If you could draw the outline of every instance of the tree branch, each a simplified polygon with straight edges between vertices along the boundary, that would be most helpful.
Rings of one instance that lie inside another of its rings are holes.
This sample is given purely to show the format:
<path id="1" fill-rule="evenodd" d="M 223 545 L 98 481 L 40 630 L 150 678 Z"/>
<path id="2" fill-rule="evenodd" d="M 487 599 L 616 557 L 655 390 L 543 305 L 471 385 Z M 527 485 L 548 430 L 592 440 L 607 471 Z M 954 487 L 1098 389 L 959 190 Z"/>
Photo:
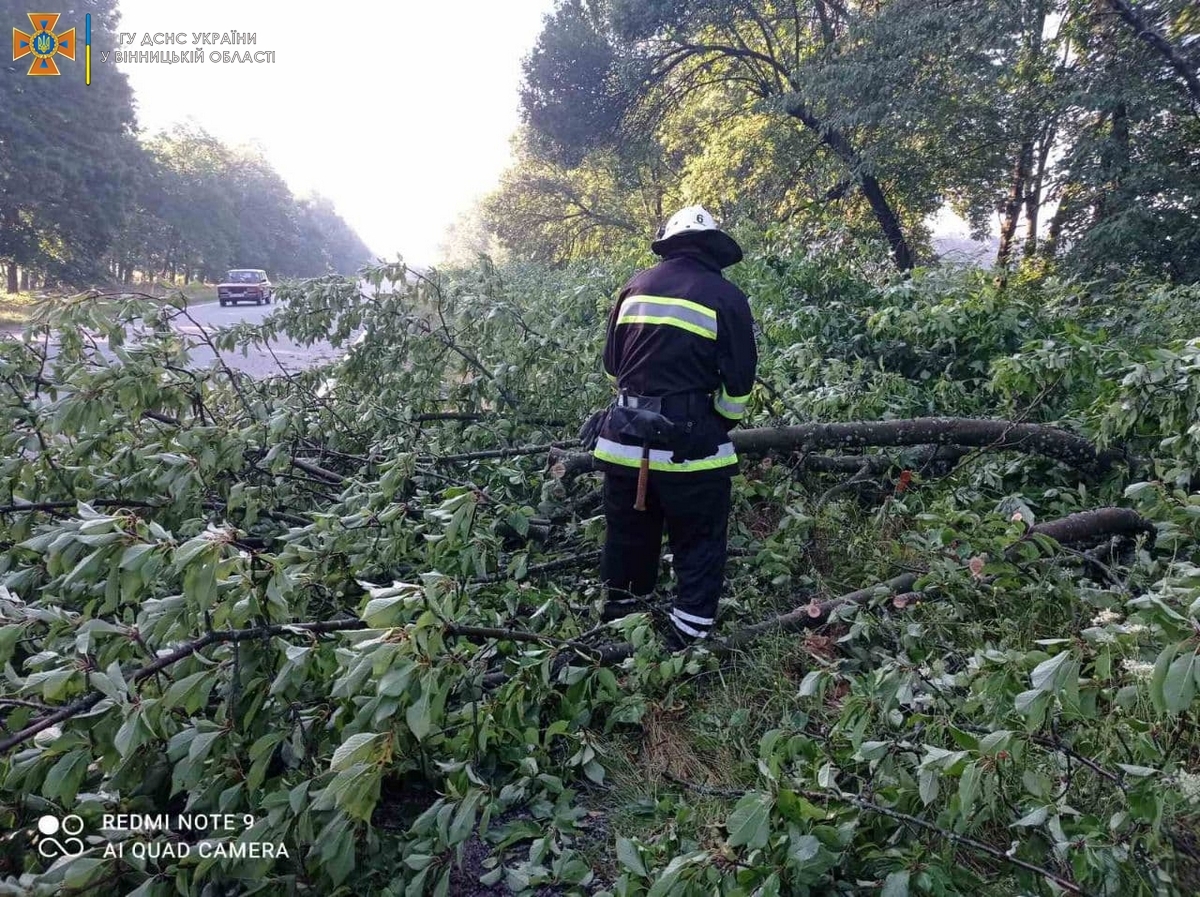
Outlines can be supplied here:
<path id="1" fill-rule="evenodd" d="M 1181 76 L 1194 103 L 1200 107 L 1200 79 L 1195 71 L 1179 54 L 1169 41 L 1148 24 L 1128 0 L 1109 0 L 1110 5 L 1120 18 L 1135 32 L 1137 36 L 1165 58 L 1169 65 Z"/>
<path id="2" fill-rule="evenodd" d="M 834 423 L 816 423 L 774 428 L 757 428 L 733 431 L 730 436 L 736 450 L 744 455 L 760 455 L 775 451 L 813 451 L 832 448 L 859 448 L 871 446 L 916 446 L 920 445 L 961 446 L 1041 455 L 1090 473 L 1104 473 L 1118 461 L 1127 459 L 1125 453 L 1114 449 L 1101 450 L 1085 438 L 1052 426 L 991 419 L 930 417 L 901 420 Z M 596 468 L 591 455 L 550 450 L 551 475 L 567 480 Z"/>
<path id="3" fill-rule="evenodd" d="M 366 622 L 356 618 L 303 623 L 275 624 L 236 630 L 213 630 L 198 638 L 164 654 L 160 654 L 154 661 L 129 673 L 126 678 L 130 684 L 136 684 L 212 644 L 263 639 L 302 632 L 315 634 L 366 628 Z M 79 715 L 95 706 L 105 696 L 99 692 L 93 692 L 47 716 L 39 719 L 0 742 L 0 753 L 6 752 L 55 724 Z"/>
<path id="4" fill-rule="evenodd" d="M 1048 870 L 1012 856 L 996 847 L 946 829 L 919 818 L 876 803 L 863 797 L 838 790 L 832 793 L 813 791 L 802 792 L 808 799 L 821 801 L 838 800 L 847 802 L 863 810 L 880 814 L 901 822 L 919 827 L 1000 861 L 1046 878 L 1068 892 L 1086 897 L 1088 893 L 1078 885 Z"/>

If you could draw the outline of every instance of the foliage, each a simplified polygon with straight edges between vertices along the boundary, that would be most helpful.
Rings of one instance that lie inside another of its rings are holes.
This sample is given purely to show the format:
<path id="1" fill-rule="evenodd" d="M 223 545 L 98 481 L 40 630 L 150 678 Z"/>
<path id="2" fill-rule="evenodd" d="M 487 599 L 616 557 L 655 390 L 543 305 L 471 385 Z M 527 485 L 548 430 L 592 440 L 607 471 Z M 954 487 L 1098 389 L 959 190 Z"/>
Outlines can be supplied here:
<path id="1" fill-rule="evenodd" d="M 873 257 L 886 248 L 900 269 L 928 253 L 928 216 L 948 206 L 965 217 L 980 238 L 998 234 L 1000 266 L 1059 264 L 1065 271 L 1121 281 L 1132 268 L 1184 283 L 1197 279 L 1197 138 L 1199 18 L 1186 0 L 1140 3 L 1049 0 L 931 4 L 923 0 L 696 3 L 569 0 L 550 16 L 526 65 L 523 99 L 530 151 L 516 162 L 500 194 L 510 206 L 530 190 L 525 177 L 547 163 L 563 166 L 577 194 L 588 181 L 590 155 L 644 157 L 648 141 L 667 162 L 667 194 L 708 205 L 736 226 L 764 229 L 783 219 L 817 237 L 839 230 L 874 240 Z M 593 248 L 574 241 L 561 199 L 550 233 L 539 233 L 540 257 L 588 255 Z M 627 192 L 591 205 L 595 217 L 615 213 L 637 193 Z M 1135 7 L 1136 26 L 1119 11 Z M 505 242 L 520 255 L 527 244 Z"/>
<path id="2" fill-rule="evenodd" d="M 0 90 L 0 261 L 7 270 L 9 294 L 29 287 L 30 274 L 36 281 L 77 285 L 107 282 L 131 283 L 136 270 L 145 281 L 157 275 L 214 281 L 232 267 L 262 267 L 275 276 L 316 276 L 333 271 L 349 273 L 370 259 L 370 251 L 324 197 L 296 198 L 258 151 L 227 147 L 201 130 L 183 128 L 151 138 L 137 135 L 132 95 L 125 74 L 106 66 L 88 87 L 81 77 L 26 77 L 29 57 L 0 63 L 4 76 Z M 74 23 L 81 35 L 85 12 L 93 16 L 96 46 L 117 46 L 116 37 L 106 30 L 119 19 L 115 0 L 59 5 L 64 29 Z M 3 0 L 0 16 L 7 24 L 29 27 L 27 4 Z"/>
<path id="3" fill-rule="evenodd" d="M 179 127 L 143 143 L 145 156 L 136 191 L 136 213 L 129 216 L 112 251 L 113 273 L 128 284 L 134 272 L 176 274 L 214 282 L 223 279 L 224 272 L 235 267 L 260 267 L 277 276 L 316 276 L 331 272 L 350 273 L 367 260 L 370 252 L 325 198 L 297 199 L 261 154 L 251 149 L 233 150 L 199 128 Z"/>
<path id="4" fill-rule="evenodd" d="M 597 627 L 595 575 L 586 567 L 603 530 L 587 483 L 569 487 L 544 473 L 545 444 L 565 439 L 609 393 L 597 360 L 608 302 L 634 266 L 489 264 L 412 278 L 397 264 L 367 271 L 373 290 L 330 276 L 280 290 L 281 303 L 261 325 L 179 332 L 187 309 L 140 300 L 82 297 L 33 321 L 26 341 L 2 343 L 0 638 L 7 734 L 75 702 L 76 711 L 9 750 L 0 769 L 0 824 L 19 835 L 0 844 L 10 892 L 179 893 L 469 893 L 482 882 L 516 893 L 692 894 L 852 893 L 871 886 L 888 894 L 1051 893 L 1063 883 L 1092 894 L 1192 893 L 1195 884 L 1197 615 L 1200 610 L 1197 403 L 1195 291 L 1133 280 L 1108 294 L 1052 279 L 996 282 L 977 273 L 929 270 L 901 282 L 863 270 L 841 253 L 800 252 L 775 233 L 732 272 L 752 296 L 763 337 L 755 425 L 942 414 L 989 415 L 1058 423 L 1145 459 L 1098 480 L 1036 457 L 981 451 L 939 474 L 894 451 L 880 500 L 822 496 L 838 478 L 782 459 L 744 460 L 736 497 L 723 632 L 914 569 L 919 595 L 844 610 L 817 634 L 770 636 L 731 656 L 664 654 L 647 613 Z M 108 843 L 172 839 L 101 830 L 102 813 L 235 813 L 238 824 L 215 837 L 286 845 L 287 858 L 104 857 Z M 1025 527 L 1088 507 L 1129 503 L 1155 524 L 1157 539 L 1103 554 L 1094 566 Z M 327 338 L 347 356 L 331 367 L 255 381 L 222 366 L 192 367 L 187 353 L 205 339 L 222 352 L 257 351 L 276 333 L 303 344 Z M 87 853 L 50 866 L 21 841 L 43 813 L 78 813 L 86 823 Z M 1164 311 L 1186 312 L 1187 331 L 1166 332 Z M 614 666 L 602 658 L 613 640 L 632 646 Z M 59 336 L 45 359 L 47 327 Z"/>
<path id="5" fill-rule="evenodd" d="M 79 283 L 92 275 L 129 205 L 129 183 L 138 157 L 131 93 L 124 75 L 115 72 L 87 87 L 81 77 L 26 77 L 31 58 L 13 61 L 7 52 L 0 63 L 4 81 L 0 93 L 0 260 L 9 265 L 8 293 L 17 292 L 15 265 L 31 267 L 50 277 Z M 96 27 L 95 41 L 105 46 L 116 42 L 107 28 L 117 21 L 115 0 L 85 3 L 68 2 L 55 7 L 65 21 L 82 23 L 84 12 L 92 12 Z M 28 5 L 11 0 L 0 3 L 0 16 L 7 29 L 16 26 L 29 30 Z"/>

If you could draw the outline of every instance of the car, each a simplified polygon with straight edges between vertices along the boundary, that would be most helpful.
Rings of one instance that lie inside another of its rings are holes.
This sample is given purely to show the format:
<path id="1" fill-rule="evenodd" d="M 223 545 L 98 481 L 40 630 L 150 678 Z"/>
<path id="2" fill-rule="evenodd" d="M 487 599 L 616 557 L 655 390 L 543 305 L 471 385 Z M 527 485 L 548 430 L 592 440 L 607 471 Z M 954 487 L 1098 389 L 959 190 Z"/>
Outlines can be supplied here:
<path id="1" fill-rule="evenodd" d="M 229 304 L 235 305 L 241 301 L 253 301 L 257 306 L 265 303 L 270 304 L 273 293 L 273 287 L 265 271 L 261 269 L 235 269 L 227 271 L 226 280 L 217 286 L 218 303 L 223 307 Z"/>

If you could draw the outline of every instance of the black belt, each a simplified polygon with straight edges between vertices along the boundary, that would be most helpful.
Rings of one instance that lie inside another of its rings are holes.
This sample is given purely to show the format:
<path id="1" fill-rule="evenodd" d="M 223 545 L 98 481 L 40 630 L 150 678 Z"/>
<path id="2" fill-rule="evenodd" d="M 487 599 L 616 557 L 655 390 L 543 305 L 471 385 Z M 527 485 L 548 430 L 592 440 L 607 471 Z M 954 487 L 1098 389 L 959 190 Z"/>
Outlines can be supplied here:
<path id="1" fill-rule="evenodd" d="M 674 419 L 699 419 L 703 413 L 713 408 L 713 393 L 699 390 L 660 396 L 641 396 L 622 389 L 614 402 L 619 406 L 652 411 Z"/>

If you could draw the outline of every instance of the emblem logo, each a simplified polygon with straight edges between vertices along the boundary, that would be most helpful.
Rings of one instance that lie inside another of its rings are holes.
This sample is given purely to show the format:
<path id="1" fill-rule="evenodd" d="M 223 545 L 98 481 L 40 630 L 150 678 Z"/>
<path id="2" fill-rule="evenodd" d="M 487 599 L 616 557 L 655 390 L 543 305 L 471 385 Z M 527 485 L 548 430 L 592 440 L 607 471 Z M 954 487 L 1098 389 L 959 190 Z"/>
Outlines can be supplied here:
<path id="1" fill-rule="evenodd" d="M 55 57 L 59 56 L 75 61 L 75 28 L 58 34 L 55 30 L 60 14 L 54 13 L 28 13 L 29 18 L 34 30 L 31 35 L 13 27 L 13 61 L 32 54 L 33 58 L 27 74 L 33 76 L 56 76 L 60 73 Z"/>

